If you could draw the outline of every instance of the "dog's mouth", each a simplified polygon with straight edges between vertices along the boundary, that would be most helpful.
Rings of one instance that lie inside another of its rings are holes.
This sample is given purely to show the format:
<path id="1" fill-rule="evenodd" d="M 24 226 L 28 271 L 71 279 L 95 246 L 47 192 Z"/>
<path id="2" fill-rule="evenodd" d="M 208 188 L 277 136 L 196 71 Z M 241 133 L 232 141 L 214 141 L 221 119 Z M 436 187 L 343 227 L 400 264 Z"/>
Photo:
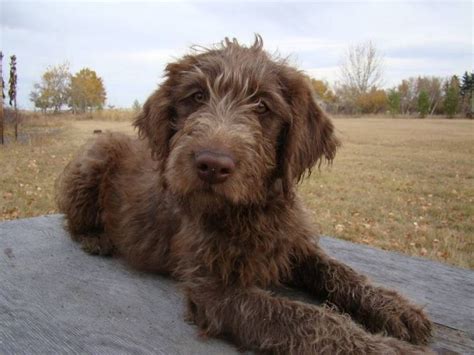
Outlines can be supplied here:
<path id="1" fill-rule="evenodd" d="M 219 210 L 226 207 L 234 204 L 234 201 L 228 196 L 224 193 L 220 191 L 213 185 L 207 184 L 191 190 L 184 194 L 178 194 L 180 200 L 184 208 L 195 210 L 205 211 L 209 212 Z"/>
<path id="2" fill-rule="evenodd" d="M 207 183 L 203 183 L 200 187 L 195 188 L 195 193 L 202 195 L 217 198 L 215 197 L 226 198 L 225 189 L 220 185 L 222 184 L 216 185 Z"/>
<path id="3" fill-rule="evenodd" d="M 191 198 L 198 198 L 210 202 L 229 205 L 237 204 L 241 203 L 242 194 L 236 194 L 231 181 L 227 181 L 224 183 L 215 184 L 203 182 L 201 181 L 200 183 L 196 184 L 190 192 Z"/>
<path id="4" fill-rule="evenodd" d="M 206 195 L 216 195 L 217 193 L 214 188 L 212 184 L 203 184 L 203 185 L 199 187 L 194 190 L 194 193 Z"/>

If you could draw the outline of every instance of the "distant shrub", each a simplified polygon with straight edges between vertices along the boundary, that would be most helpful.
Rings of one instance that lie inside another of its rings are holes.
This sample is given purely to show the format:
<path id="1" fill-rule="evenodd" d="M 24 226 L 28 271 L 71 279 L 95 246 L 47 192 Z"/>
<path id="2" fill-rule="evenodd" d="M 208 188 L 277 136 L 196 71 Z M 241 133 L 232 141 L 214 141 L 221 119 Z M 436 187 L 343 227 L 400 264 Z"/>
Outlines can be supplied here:
<path id="1" fill-rule="evenodd" d="M 386 111 L 388 105 L 388 101 L 387 96 L 384 90 L 378 90 L 374 88 L 367 93 L 363 94 L 357 97 L 356 101 L 356 105 L 359 111 L 359 112 L 367 114 L 374 114 Z"/>

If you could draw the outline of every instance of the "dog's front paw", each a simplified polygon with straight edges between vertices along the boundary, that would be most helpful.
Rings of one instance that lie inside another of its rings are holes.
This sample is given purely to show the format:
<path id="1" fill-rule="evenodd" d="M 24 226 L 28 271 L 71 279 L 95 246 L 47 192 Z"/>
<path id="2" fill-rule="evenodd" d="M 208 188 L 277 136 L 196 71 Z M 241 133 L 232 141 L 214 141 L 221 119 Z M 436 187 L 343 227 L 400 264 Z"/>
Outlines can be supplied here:
<path id="1" fill-rule="evenodd" d="M 369 329 L 375 332 L 382 331 L 391 336 L 416 344 L 427 344 L 431 335 L 432 327 L 432 323 L 421 308 L 411 304 L 396 292 L 384 289 L 379 289 L 373 296 L 372 303 L 372 315 L 366 324 Z"/>
<path id="2" fill-rule="evenodd" d="M 408 341 L 415 344 L 427 344 L 431 336 L 432 330 L 432 323 L 422 309 L 418 307 L 411 305 L 407 301 L 405 307 L 400 315 L 400 318 L 407 330 L 408 334 Z"/>

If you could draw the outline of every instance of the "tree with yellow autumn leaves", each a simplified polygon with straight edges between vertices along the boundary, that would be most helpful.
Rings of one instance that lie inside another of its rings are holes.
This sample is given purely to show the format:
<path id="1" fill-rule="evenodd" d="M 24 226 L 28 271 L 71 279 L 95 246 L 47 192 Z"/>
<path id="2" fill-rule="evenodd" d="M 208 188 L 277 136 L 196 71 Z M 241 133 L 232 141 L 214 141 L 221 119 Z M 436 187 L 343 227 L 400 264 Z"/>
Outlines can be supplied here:
<path id="1" fill-rule="evenodd" d="M 30 99 L 36 107 L 44 112 L 51 110 L 54 112 L 60 112 L 65 106 L 69 106 L 73 113 L 80 113 L 96 109 L 100 109 L 104 106 L 106 99 L 106 93 L 102 78 L 99 77 L 96 72 L 88 68 L 84 68 L 72 76 L 70 72 L 68 63 L 64 63 L 59 65 L 50 67 L 44 72 L 39 83 L 35 83 L 32 91 L 30 94 Z"/>
<path id="2" fill-rule="evenodd" d="M 102 79 L 97 76 L 96 72 L 88 68 L 84 68 L 71 77 L 70 92 L 70 98 L 69 105 L 72 109 L 74 113 L 79 112 L 85 112 L 88 110 L 101 109 L 105 103 L 106 98 L 106 94 Z"/>

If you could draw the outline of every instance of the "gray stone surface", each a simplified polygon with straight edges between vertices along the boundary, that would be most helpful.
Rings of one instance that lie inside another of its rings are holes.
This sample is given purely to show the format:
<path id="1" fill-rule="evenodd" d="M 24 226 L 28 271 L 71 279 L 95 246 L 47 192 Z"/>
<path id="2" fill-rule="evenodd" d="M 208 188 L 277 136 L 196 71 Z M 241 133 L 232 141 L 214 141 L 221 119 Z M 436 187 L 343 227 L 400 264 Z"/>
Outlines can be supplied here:
<path id="1" fill-rule="evenodd" d="M 155 275 L 139 273 L 129 268 L 117 259 L 96 257 L 85 254 L 67 235 L 62 226 L 63 220 L 60 214 L 0 223 L 0 354 L 76 353 L 113 354 L 238 354 L 237 349 L 223 341 L 212 339 L 204 341 L 198 337 L 195 327 L 183 321 L 184 303 L 174 281 Z M 417 303 L 423 304 L 437 325 L 434 347 L 465 353 L 474 353 L 474 301 L 474 272 L 420 259 L 383 251 L 330 238 L 321 238 L 321 244 L 329 253 L 360 271 L 371 276 L 375 282 L 395 288 Z"/>

